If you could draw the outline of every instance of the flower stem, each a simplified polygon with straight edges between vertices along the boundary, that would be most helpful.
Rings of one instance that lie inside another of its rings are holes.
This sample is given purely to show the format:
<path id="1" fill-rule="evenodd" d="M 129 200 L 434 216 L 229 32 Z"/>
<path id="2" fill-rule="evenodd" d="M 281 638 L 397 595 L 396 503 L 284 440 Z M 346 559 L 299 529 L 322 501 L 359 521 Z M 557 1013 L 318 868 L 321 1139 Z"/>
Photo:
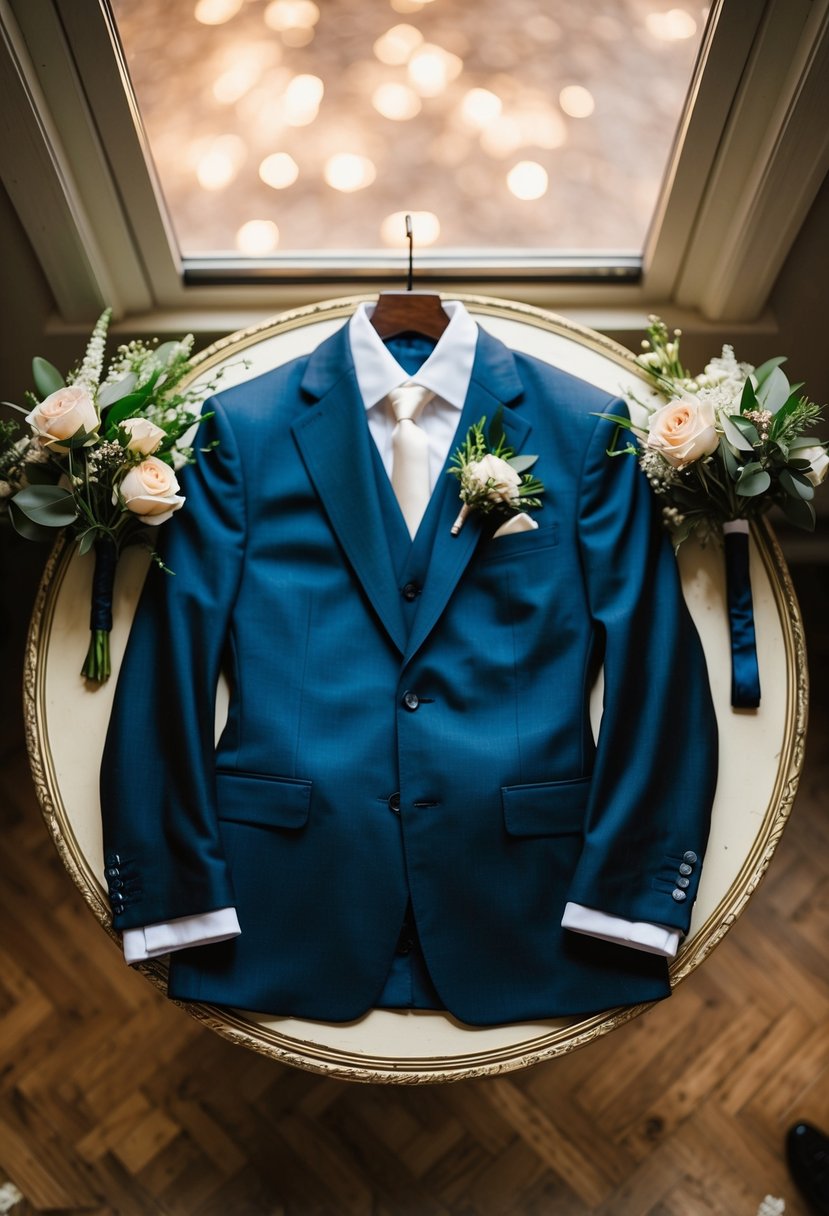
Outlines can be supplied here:
<path id="1" fill-rule="evenodd" d="M 111 673 L 109 636 L 112 626 L 112 603 L 115 573 L 118 557 L 118 549 L 111 536 L 102 533 L 95 542 L 95 568 L 93 577 L 90 628 L 91 633 L 89 649 L 81 673 L 86 678 L 99 684 L 107 681 Z"/>
<path id="2" fill-rule="evenodd" d="M 451 529 L 451 535 L 455 536 L 458 535 L 470 510 L 470 506 L 465 503 L 454 522 Z"/>

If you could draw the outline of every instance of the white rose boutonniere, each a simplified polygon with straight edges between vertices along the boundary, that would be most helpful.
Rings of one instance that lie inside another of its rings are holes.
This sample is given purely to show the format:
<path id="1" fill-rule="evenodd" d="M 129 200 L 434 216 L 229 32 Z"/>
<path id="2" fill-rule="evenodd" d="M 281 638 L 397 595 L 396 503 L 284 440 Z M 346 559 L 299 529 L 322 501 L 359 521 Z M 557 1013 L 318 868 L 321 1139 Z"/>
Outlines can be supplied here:
<path id="1" fill-rule="evenodd" d="M 517 456 L 506 443 L 502 425 L 503 407 L 499 407 L 486 434 L 484 417 L 470 428 L 463 446 L 457 449 L 452 458 L 452 467 L 447 471 L 460 480 L 460 495 L 463 505 L 451 529 L 453 535 L 458 535 L 470 510 L 478 510 L 484 513 L 497 512 L 503 519 L 541 506 L 539 495 L 544 492 L 544 485 L 529 474 L 528 470 L 537 462 L 537 456 Z"/>
<path id="2" fill-rule="evenodd" d="M 185 498 L 178 494 L 179 483 L 171 467 L 152 455 L 128 471 L 113 495 L 113 505 L 117 505 L 119 497 L 129 511 L 141 516 L 147 524 L 155 526 L 165 521 L 184 504 Z"/>

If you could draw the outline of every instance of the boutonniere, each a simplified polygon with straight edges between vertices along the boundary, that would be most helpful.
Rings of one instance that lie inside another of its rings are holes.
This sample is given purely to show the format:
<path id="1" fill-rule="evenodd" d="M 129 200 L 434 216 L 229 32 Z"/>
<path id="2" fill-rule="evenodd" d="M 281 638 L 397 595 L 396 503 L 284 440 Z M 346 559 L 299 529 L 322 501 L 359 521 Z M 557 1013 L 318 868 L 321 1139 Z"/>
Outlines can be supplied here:
<path id="1" fill-rule="evenodd" d="M 543 483 L 528 474 L 538 459 L 537 455 L 516 455 L 507 444 L 502 425 L 503 406 L 499 406 L 486 433 L 486 417 L 470 427 L 464 443 L 453 455 L 448 473 L 460 480 L 460 495 L 463 505 L 451 529 L 453 537 L 459 533 L 468 514 L 474 509 L 486 514 L 496 512 L 504 518 L 542 506 L 539 497 L 545 490 Z"/>

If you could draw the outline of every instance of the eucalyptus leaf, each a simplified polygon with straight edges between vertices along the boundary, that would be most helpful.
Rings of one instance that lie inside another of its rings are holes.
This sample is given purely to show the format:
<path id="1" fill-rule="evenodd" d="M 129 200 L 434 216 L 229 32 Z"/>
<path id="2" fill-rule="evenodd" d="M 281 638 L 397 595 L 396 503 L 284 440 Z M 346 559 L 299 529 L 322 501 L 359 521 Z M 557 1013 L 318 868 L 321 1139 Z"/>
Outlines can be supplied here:
<path id="1" fill-rule="evenodd" d="M 89 552 L 95 544 L 96 532 L 95 528 L 89 528 L 78 538 L 78 553 L 82 556 Z"/>
<path id="2" fill-rule="evenodd" d="M 728 474 L 733 481 L 738 479 L 740 467 L 728 443 L 724 443 L 719 446 L 719 451 Z"/>
<path id="3" fill-rule="evenodd" d="M 753 376 L 759 388 L 771 373 L 774 370 L 782 364 L 787 361 L 786 356 L 780 356 L 769 359 L 755 369 Z"/>
<path id="4" fill-rule="evenodd" d="M 65 380 L 57 368 L 44 358 L 37 356 L 32 360 L 32 372 L 35 385 L 42 399 L 61 388 L 65 387 Z"/>
<path id="5" fill-rule="evenodd" d="M 112 405 L 132 392 L 137 382 L 136 373 L 130 372 L 118 382 L 107 385 L 99 392 L 97 399 L 99 408 L 103 409 Z"/>
<path id="6" fill-rule="evenodd" d="M 789 495 L 809 501 L 814 498 L 815 489 L 809 480 L 796 470 L 782 469 L 779 475 L 779 483 Z"/>
<path id="7" fill-rule="evenodd" d="M 51 485 L 34 485 L 25 488 L 17 493 L 11 500 L 17 509 L 34 522 L 51 528 L 63 527 L 75 521 L 78 514 L 73 493 L 64 487 Z"/>
<path id="8" fill-rule="evenodd" d="M 40 542 L 49 542 L 54 541 L 55 537 L 54 529 L 34 522 L 19 509 L 12 498 L 9 502 L 9 517 L 13 527 L 18 534 L 28 540 Z"/>
<path id="9" fill-rule="evenodd" d="M 761 443 L 759 432 L 753 422 L 741 416 L 737 415 L 730 418 L 730 420 L 736 428 L 749 442 L 754 447 Z"/>
<path id="10" fill-rule="evenodd" d="M 763 493 L 769 488 L 771 481 L 769 473 L 761 468 L 754 469 L 753 466 L 745 466 L 743 473 L 736 485 L 736 493 L 744 497 L 753 497 Z"/>
<path id="11" fill-rule="evenodd" d="M 826 443 L 814 437 L 801 436 L 790 441 L 788 445 L 790 453 L 794 453 L 800 450 L 818 447 L 826 448 Z"/>
<path id="12" fill-rule="evenodd" d="M 753 445 L 744 435 L 741 430 L 735 424 L 733 417 L 724 412 L 720 414 L 720 422 L 722 426 L 724 435 L 728 442 L 739 450 L 749 452 L 753 452 Z"/>
<path id="13" fill-rule="evenodd" d="M 787 519 L 794 525 L 806 531 L 813 531 L 815 526 L 815 511 L 812 503 L 798 497 L 791 497 L 787 496 L 780 504 L 783 512 Z"/>
<path id="14" fill-rule="evenodd" d="M 784 373 L 777 367 L 771 371 L 757 391 L 757 399 L 760 406 L 774 414 L 789 400 L 791 392 L 788 380 Z"/>
<path id="15" fill-rule="evenodd" d="M 518 455 L 520 456 L 511 457 L 507 462 L 514 471 L 520 474 L 527 472 L 538 460 L 538 455 Z"/>

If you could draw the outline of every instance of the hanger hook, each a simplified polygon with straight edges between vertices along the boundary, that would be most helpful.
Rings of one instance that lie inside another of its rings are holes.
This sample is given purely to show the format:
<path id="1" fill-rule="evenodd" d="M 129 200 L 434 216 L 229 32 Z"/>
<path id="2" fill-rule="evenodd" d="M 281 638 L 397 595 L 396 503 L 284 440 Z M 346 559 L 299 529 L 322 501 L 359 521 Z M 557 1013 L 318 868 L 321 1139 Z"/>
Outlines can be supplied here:
<path id="1" fill-rule="evenodd" d="M 406 236 L 408 240 L 409 247 L 408 256 L 408 268 L 407 291 L 413 291 L 413 233 L 412 218 L 410 214 L 406 214 L 405 218 Z"/>

